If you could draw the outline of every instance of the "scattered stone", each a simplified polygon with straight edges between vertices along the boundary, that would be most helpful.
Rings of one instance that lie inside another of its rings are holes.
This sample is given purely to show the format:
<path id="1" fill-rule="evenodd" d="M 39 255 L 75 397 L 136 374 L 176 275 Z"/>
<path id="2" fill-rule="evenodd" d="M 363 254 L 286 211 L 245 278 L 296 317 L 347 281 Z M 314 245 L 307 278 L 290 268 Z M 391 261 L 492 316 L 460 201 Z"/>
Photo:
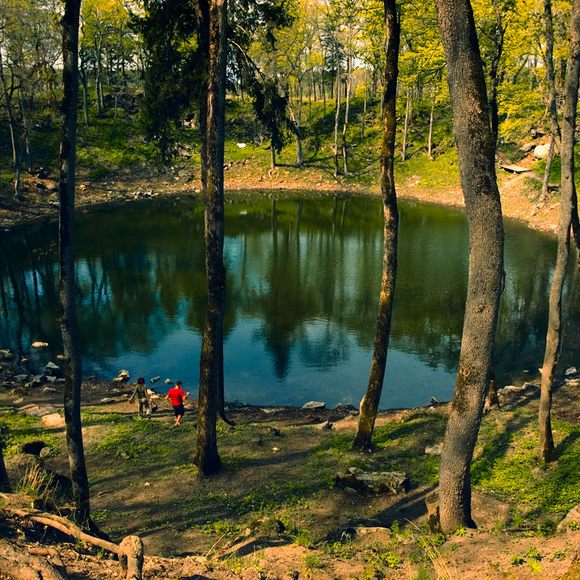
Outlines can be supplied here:
<path id="1" fill-rule="evenodd" d="M 128 460 L 128 459 L 132 458 L 131 457 L 129 453 L 125 451 L 121 451 L 119 455 L 124 459 Z"/>
<path id="2" fill-rule="evenodd" d="M 45 386 L 42 390 L 43 393 L 55 393 L 59 391 L 57 389 L 53 387 Z"/>
<path id="3" fill-rule="evenodd" d="M 540 387 L 540 386 L 533 383 L 529 383 L 527 382 L 523 384 L 522 389 L 522 390 L 535 389 L 539 389 Z"/>
<path id="4" fill-rule="evenodd" d="M 430 446 L 425 447 L 425 454 L 430 455 L 441 455 L 443 443 L 441 441 L 440 443 Z"/>
<path id="5" fill-rule="evenodd" d="M 24 383 L 28 381 L 29 379 L 29 375 L 23 374 L 19 374 L 14 377 L 14 380 L 19 383 Z"/>
<path id="6" fill-rule="evenodd" d="M 31 347 L 35 349 L 45 348 L 49 346 L 47 342 L 36 341 L 32 343 Z"/>
<path id="7" fill-rule="evenodd" d="M 28 358 L 24 357 L 20 360 L 20 364 L 23 365 L 29 364 L 27 363 L 29 362 Z"/>
<path id="8" fill-rule="evenodd" d="M 389 528 L 380 526 L 358 526 L 354 528 L 355 536 L 359 538 L 367 538 L 375 542 L 383 544 L 387 544 L 391 539 L 390 531 Z"/>
<path id="9" fill-rule="evenodd" d="M 32 387 L 39 386 L 45 382 L 46 382 L 47 377 L 43 374 L 44 375 L 36 375 L 32 377 L 31 383 L 30 383 Z"/>
<path id="10" fill-rule="evenodd" d="M 535 146 L 534 150 L 533 155 L 536 159 L 544 159 L 548 156 L 550 148 L 550 143 L 545 143 L 547 144 L 543 144 Z"/>
<path id="11" fill-rule="evenodd" d="M 358 408 L 351 404 L 339 403 L 334 408 L 335 411 L 349 415 L 358 415 L 359 411 Z"/>
<path id="12" fill-rule="evenodd" d="M 278 453 L 280 450 L 281 449 L 277 447 L 273 447 L 272 450 L 273 453 Z"/>
<path id="13" fill-rule="evenodd" d="M 558 531 L 562 531 L 570 527 L 576 529 L 580 528 L 580 504 L 578 504 L 568 512 L 568 513 L 560 523 L 558 524 L 557 529 Z"/>
<path id="14" fill-rule="evenodd" d="M 315 410 L 321 410 L 326 408 L 326 403 L 324 402 L 314 401 L 310 401 L 306 403 L 305 403 L 302 408 L 304 409 Z"/>
<path id="15" fill-rule="evenodd" d="M 150 379 L 151 384 L 154 384 L 160 380 L 161 378 L 160 376 L 156 376 Z"/>
<path id="16" fill-rule="evenodd" d="M 63 361 L 67 359 L 66 358 L 64 354 L 59 354 L 56 356 L 57 360 Z"/>
<path id="17" fill-rule="evenodd" d="M 330 420 L 326 420 L 317 427 L 322 430 L 330 430 L 334 429 L 334 425 Z"/>
<path id="18" fill-rule="evenodd" d="M 430 400 L 430 404 L 434 406 L 445 404 L 443 402 L 436 398 L 437 397 L 432 396 Z"/>
<path id="19" fill-rule="evenodd" d="M 41 421 L 43 426 L 47 428 L 62 428 L 66 425 L 64 419 L 58 412 L 53 413 L 42 416 Z"/>
<path id="20" fill-rule="evenodd" d="M 113 378 L 113 382 L 117 383 L 121 383 L 128 382 L 130 378 L 130 373 L 126 370 L 124 369 L 119 371 L 117 377 Z"/>
<path id="21" fill-rule="evenodd" d="M 509 393 L 519 392 L 523 389 L 520 387 L 512 385 L 509 385 L 499 389 L 498 394 L 500 394 L 505 395 Z"/>
<path id="22" fill-rule="evenodd" d="M 566 368 L 565 374 L 564 372 L 566 378 L 570 378 L 573 377 L 578 374 L 576 367 L 571 367 L 567 369 Z"/>
<path id="23" fill-rule="evenodd" d="M 523 152 L 524 153 L 528 153 L 534 149 L 536 145 L 532 142 L 530 142 L 521 146 L 519 150 Z"/>
<path id="24" fill-rule="evenodd" d="M 359 468 L 351 467 L 345 471 L 338 473 L 335 478 L 335 484 L 337 488 L 351 488 L 356 490 L 360 493 L 385 494 L 397 495 L 408 492 L 410 488 L 410 483 L 409 479 L 404 473 L 398 472 L 365 472 Z"/>
<path id="25" fill-rule="evenodd" d="M 14 356 L 9 349 L 0 349 L 0 355 L 2 359 L 2 360 L 9 361 L 14 359 Z"/>
<path id="26" fill-rule="evenodd" d="M 270 429 L 270 433 L 275 436 L 278 437 L 282 436 L 281 435 L 281 432 L 279 428 L 275 427 L 271 427 Z"/>
<path id="27" fill-rule="evenodd" d="M 267 415 L 276 413 L 279 410 L 275 408 L 262 408 L 261 410 L 264 414 L 268 414 Z"/>
<path id="28" fill-rule="evenodd" d="M 14 406 L 15 405 L 18 405 L 22 403 L 24 400 L 25 399 L 21 397 L 13 401 Z"/>
<path id="29" fill-rule="evenodd" d="M 576 387 L 580 386 L 580 378 L 577 378 L 573 379 L 567 379 L 565 380 L 565 384 L 572 387 Z"/>
<path id="30" fill-rule="evenodd" d="M 110 397 L 107 397 L 100 399 L 100 402 L 103 403 L 110 403 L 115 401 L 115 399 Z"/>
<path id="31" fill-rule="evenodd" d="M 57 377 L 55 376 L 47 376 L 46 378 L 47 382 L 52 383 L 50 384 L 55 384 L 57 380 Z"/>
<path id="32" fill-rule="evenodd" d="M 145 483 L 144 481 L 144 486 L 146 487 L 150 487 L 151 485 L 151 483 L 147 481 Z"/>
<path id="33" fill-rule="evenodd" d="M 46 375 L 48 380 L 48 377 L 57 377 L 61 376 L 62 372 L 61 368 L 59 366 L 52 362 L 48 362 L 44 368 L 44 372 Z"/>
<path id="34" fill-rule="evenodd" d="M 168 385 L 173 383 L 173 381 L 171 379 L 167 378 L 163 381 L 165 382 L 163 383 Z"/>

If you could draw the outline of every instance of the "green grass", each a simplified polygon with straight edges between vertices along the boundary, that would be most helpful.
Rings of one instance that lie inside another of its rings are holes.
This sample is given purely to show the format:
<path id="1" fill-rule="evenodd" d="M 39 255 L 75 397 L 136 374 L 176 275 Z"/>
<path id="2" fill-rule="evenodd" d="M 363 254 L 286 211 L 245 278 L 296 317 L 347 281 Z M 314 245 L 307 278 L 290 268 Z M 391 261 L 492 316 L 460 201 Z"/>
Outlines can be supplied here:
<path id="1" fill-rule="evenodd" d="M 50 450 L 50 454 L 56 454 L 60 449 L 60 445 L 58 435 L 43 428 L 38 417 L 27 416 L 5 408 L 0 408 L 0 420 L 5 430 L 5 442 L 6 446 L 4 452 L 6 458 L 10 458 L 14 455 L 19 453 L 22 444 L 30 441 L 43 440 Z"/>

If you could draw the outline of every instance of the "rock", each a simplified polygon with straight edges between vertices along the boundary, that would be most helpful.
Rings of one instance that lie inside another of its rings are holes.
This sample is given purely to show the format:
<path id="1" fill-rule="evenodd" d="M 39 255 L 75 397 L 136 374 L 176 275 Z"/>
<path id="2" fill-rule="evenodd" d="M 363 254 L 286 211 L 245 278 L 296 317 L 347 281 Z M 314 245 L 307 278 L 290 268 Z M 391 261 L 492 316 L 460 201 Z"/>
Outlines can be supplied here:
<path id="1" fill-rule="evenodd" d="M 2 360 L 9 361 L 13 360 L 14 356 L 9 349 L 0 349 L 0 356 Z"/>
<path id="2" fill-rule="evenodd" d="M 13 401 L 14 406 L 15 405 L 18 405 L 22 403 L 24 400 L 25 399 L 21 397 Z"/>
<path id="3" fill-rule="evenodd" d="M 516 392 L 520 392 L 522 389 L 522 387 L 520 387 L 512 385 L 508 385 L 498 390 L 498 394 L 506 395 L 507 394 Z"/>
<path id="4" fill-rule="evenodd" d="M 278 453 L 280 450 L 281 449 L 277 447 L 273 447 L 272 450 L 273 453 Z"/>
<path id="5" fill-rule="evenodd" d="M 53 413 L 42 416 L 41 421 L 43 426 L 47 428 L 64 428 L 65 424 L 64 418 L 57 412 Z"/>
<path id="6" fill-rule="evenodd" d="M 59 391 L 56 388 L 47 386 L 42 389 L 43 394 L 44 393 L 55 393 Z"/>
<path id="7" fill-rule="evenodd" d="M 318 428 L 322 430 L 330 430 L 334 429 L 334 424 L 329 420 L 327 420 L 322 423 L 318 425 Z"/>
<path id="8" fill-rule="evenodd" d="M 351 404 L 339 403 L 334 407 L 334 411 L 351 415 L 358 415 L 359 411 L 358 408 Z"/>
<path id="9" fill-rule="evenodd" d="M 101 401 L 99 402 L 103 403 L 107 403 L 114 402 L 115 400 L 115 399 L 110 397 L 106 397 L 99 400 Z"/>
<path id="10" fill-rule="evenodd" d="M 440 443 L 430 446 L 425 447 L 425 454 L 432 455 L 441 455 L 443 443 L 441 441 Z"/>
<path id="11" fill-rule="evenodd" d="M 444 404 L 444 403 L 440 401 L 440 400 L 433 396 L 430 399 L 430 404 L 434 406 Z"/>
<path id="12" fill-rule="evenodd" d="M 522 389 L 523 390 L 534 389 L 539 389 L 540 387 L 540 386 L 535 384 L 526 382 L 526 383 L 523 384 Z"/>
<path id="13" fill-rule="evenodd" d="M 578 374 L 576 367 L 571 367 L 567 369 L 566 370 L 564 374 L 566 378 L 571 378 Z"/>
<path id="14" fill-rule="evenodd" d="M 550 147 L 550 143 L 544 143 L 546 144 L 537 145 L 534 149 L 533 156 L 538 159 L 543 159 L 547 158 L 549 153 Z"/>
<path id="15" fill-rule="evenodd" d="M 335 478 L 335 486 L 338 488 L 352 488 L 362 493 L 383 494 L 397 495 L 408 492 L 410 488 L 410 483 L 409 479 L 404 473 L 398 472 L 366 472 L 355 467 L 351 467 L 345 471 L 337 474 Z"/>
<path id="16" fill-rule="evenodd" d="M 52 383 L 50 384 L 55 384 L 57 380 L 57 377 L 55 376 L 47 376 L 46 378 L 47 382 Z"/>
<path id="17" fill-rule="evenodd" d="M 565 380 L 565 384 L 572 387 L 576 387 L 580 386 L 580 379 L 578 378 L 574 379 L 567 379 Z"/>
<path id="18" fill-rule="evenodd" d="M 562 531 L 568 528 L 580 529 L 580 504 L 578 504 L 568 512 L 568 513 L 560 523 L 558 524 L 557 529 L 558 531 Z"/>
<path id="19" fill-rule="evenodd" d="M 279 437 L 281 436 L 281 432 L 279 428 L 273 427 L 270 428 L 270 433 L 274 436 Z"/>
<path id="20" fill-rule="evenodd" d="M 171 379 L 167 378 L 163 381 L 165 382 L 163 383 L 168 385 L 173 383 L 173 381 Z"/>
<path id="21" fill-rule="evenodd" d="M 310 401 L 306 403 L 305 403 L 302 408 L 304 409 L 315 410 L 321 410 L 326 408 L 326 403 L 324 402 L 314 401 Z"/>
<path id="22" fill-rule="evenodd" d="M 64 354 L 59 354 L 56 356 L 57 360 L 64 361 L 66 358 Z"/>
<path id="23" fill-rule="evenodd" d="M 151 384 L 153 384 L 159 381 L 161 378 L 160 376 L 156 376 L 150 379 Z"/>
<path id="24" fill-rule="evenodd" d="M 46 382 L 47 377 L 43 374 L 44 375 L 37 375 L 33 376 L 33 377 L 30 384 L 32 387 L 39 386 L 45 382 Z"/>
<path id="25" fill-rule="evenodd" d="M 532 142 L 530 142 L 521 146 L 521 147 L 518 149 L 524 153 L 528 153 L 534 149 L 536 145 Z"/>
<path id="26" fill-rule="evenodd" d="M 23 374 L 19 374 L 14 377 L 14 380 L 19 383 L 24 383 L 28 382 L 29 378 L 29 375 Z"/>
<path id="27" fill-rule="evenodd" d="M 62 372 L 61 368 L 59 366 L 52 362 L 48 362 L 44 368 L 44 373 L 46 374 L 47 378 L 50 377 L 57 377 L 61 376 Z"/>
<path id="28" fill-rule="evenodd" d="M 119 371 L 117 377 L 113 378 L 113 382 L 119 383 L 123 382 L 128 382 L 130 378 L 130 374 L 126 369 L 125 371 L 124 369 Z"/>
<path id="29" fill-rule="evenodd" d="M 50 345 L 46 342 L 38 341 L 36 341 L 31 344 L 31 348 L 37 349 L 44 348 L 48 347 Z"/>
<path id="30" fill-rule="evenodd" d="M 379 543 L 385 545 L 391 541 L 390 528 L 379 526 L 358 526 L 354 528 L 354 533 L 357 538 L 362 539 L 364 538 L 367 541 L 371 541 L 374 543 Z"/>

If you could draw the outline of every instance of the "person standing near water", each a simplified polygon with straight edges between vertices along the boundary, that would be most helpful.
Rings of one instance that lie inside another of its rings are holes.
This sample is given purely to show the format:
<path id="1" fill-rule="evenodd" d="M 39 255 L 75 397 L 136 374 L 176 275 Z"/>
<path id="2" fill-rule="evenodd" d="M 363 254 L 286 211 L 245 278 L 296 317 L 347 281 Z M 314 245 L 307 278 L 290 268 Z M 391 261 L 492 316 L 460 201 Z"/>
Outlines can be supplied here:
<path id="1" fill-rule="evenodd" d="M 184 415 L 184 401 L 188 397 L 190 393 L 185 393 L 182 388 L 182 381 L 176 381 L 175 385 L 171 388 L 169 390 L 165 398 L 166 400 L 170 400 L 174 411 L 175 417 L 175 422 L 174 426 L 179 426 Z"/>
<path id="2" fill-rule="evenodd" d="M 151 418 L 151 414 L 152 410 L 151 402 L 147 388 L 145 385 L 145 380 L 142 376 L 137 379 L 137 383 L 133 393 L 129 400 L 132 403 L 136 398 L 138 402 L 138 412 L 140 418 Z"/>

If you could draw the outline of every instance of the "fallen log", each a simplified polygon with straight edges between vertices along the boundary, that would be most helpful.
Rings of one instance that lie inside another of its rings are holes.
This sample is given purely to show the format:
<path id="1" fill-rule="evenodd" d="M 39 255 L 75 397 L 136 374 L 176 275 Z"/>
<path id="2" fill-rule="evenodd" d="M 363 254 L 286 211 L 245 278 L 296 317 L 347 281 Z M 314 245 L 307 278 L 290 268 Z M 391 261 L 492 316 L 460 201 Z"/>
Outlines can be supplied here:
<path id="1" fill-rule="evenodd" d="M 122 568 L 126 576 L 126 580 L 141 580 L 143 563 L 143 542 L 138 536 L 128 536 L 118 545 L 114 543 L 91 535 L 85 532 L 72 522 L 60 516 L 32 508 L 25 508 L 20 505 L 15 505 L 14 496 L 10 494 L 0 493 L 0 497 L 3 501 L 2 509 L 20 517 L 26 518 L 59 531 L 75 539 L 97 547 L 112 553 L 118 557 Z"/>

